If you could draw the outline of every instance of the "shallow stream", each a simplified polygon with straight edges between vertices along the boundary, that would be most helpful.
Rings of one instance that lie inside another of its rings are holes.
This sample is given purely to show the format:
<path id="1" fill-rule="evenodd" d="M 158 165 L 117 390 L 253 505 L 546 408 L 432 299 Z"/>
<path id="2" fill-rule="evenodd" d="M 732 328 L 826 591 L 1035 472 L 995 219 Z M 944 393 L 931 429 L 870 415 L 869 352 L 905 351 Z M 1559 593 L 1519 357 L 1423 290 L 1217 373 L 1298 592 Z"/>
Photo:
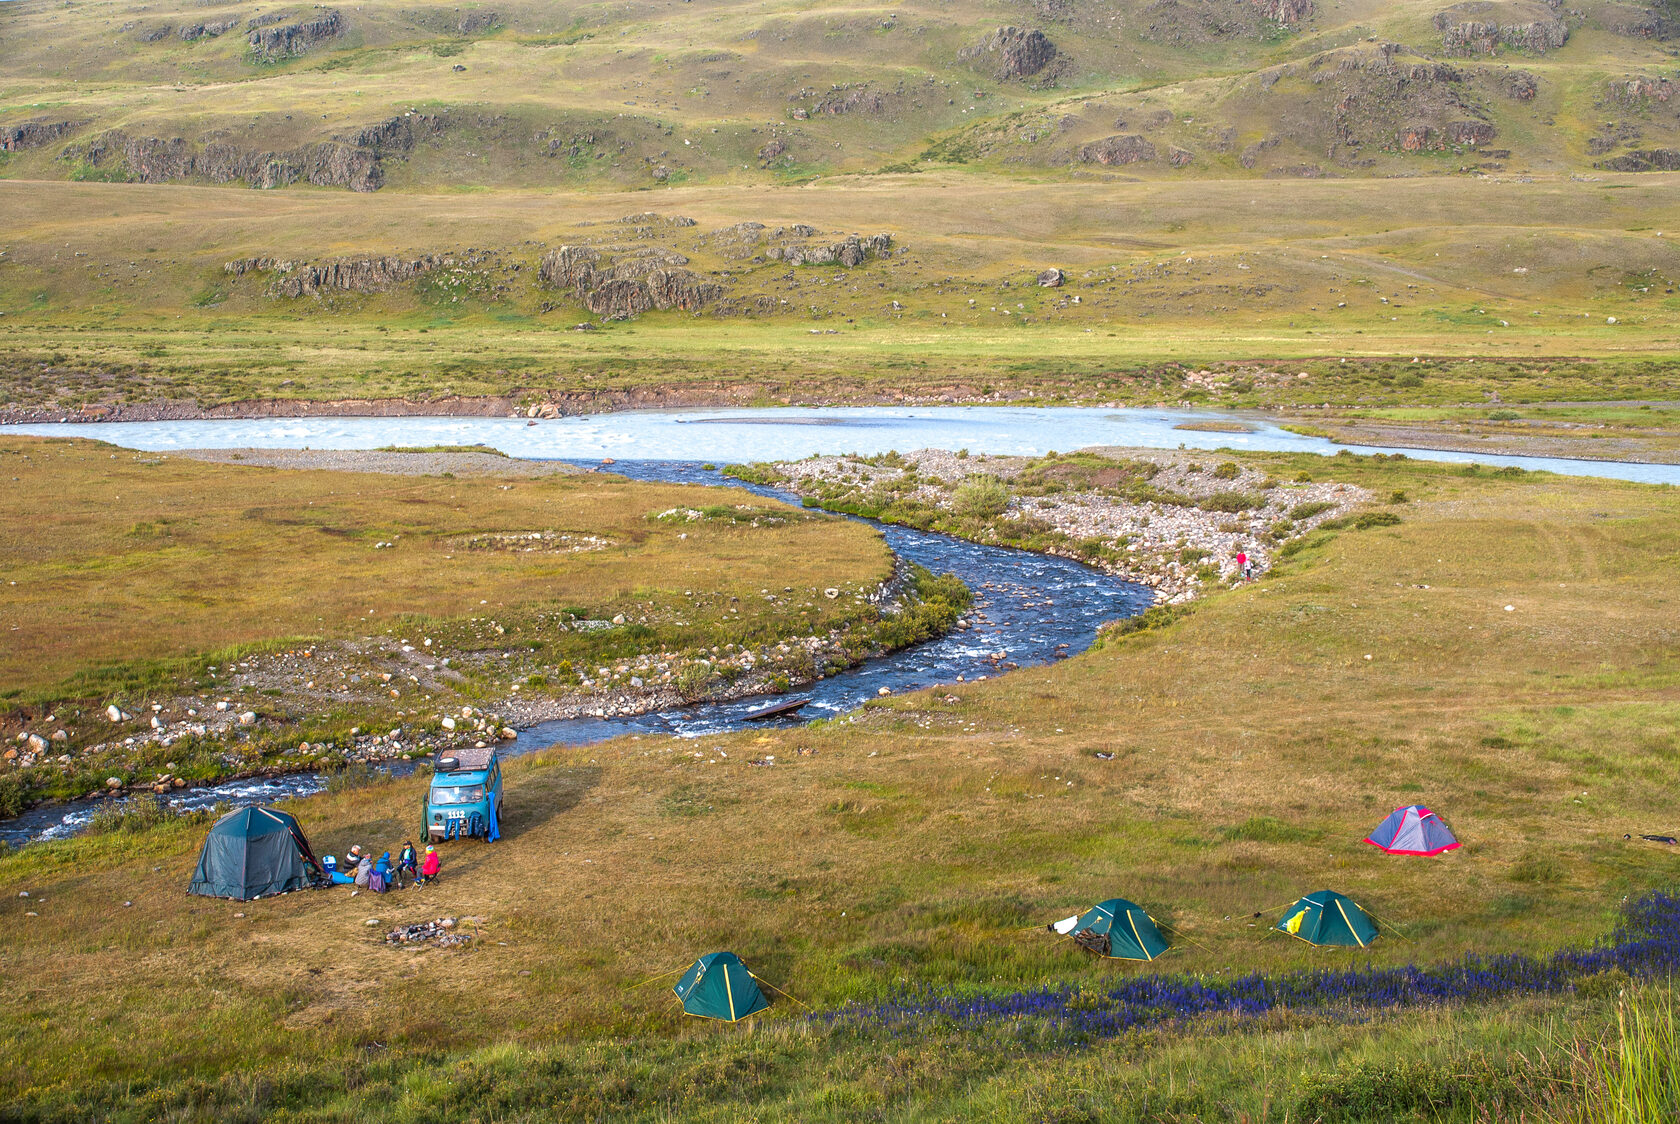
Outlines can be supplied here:
<path id="1" fill-rule="evenodd" d="M 764 720 L 758 724 L 787 726 L 846 713 L 886 689 L 891 694 L 998 674 L 1009 666 L 1042 664 L 1082 652 L 1091 644 L 1100 623 L 1141 612 L 1153 602 L 1153 591 L 1066 559 L 976 544 L 913 529 L 881 525 L 886 541 L 899 557 L 939 573 L 956 573 L 974 593 L 974 603 L 965 618 L 971 627 L 861 664 L 788 694 L 811 699 L 796 715 Z M 747 715 L 782 698 L 760 696 L 730 702 L 701 704 L 633 716 L 552 721 L 526 728 L 501 752 L 516 755 L 556 745 L 588 744 L 625 734 L 691 738 L 743 728 Z M 230 782 L 172 793 L 168 803 L 179 808 L 209 807 L 223 800 L 232 804 L 263 803 L 321 791 L 326 778 L 314 772 Z M 0 837 L 14 843 L 74 834 L 108 801 L 95 800 L 38 808 L 0 824 Z M 691 461 L 619 461 L 610 470 L 640 480 L 732 485 L 797 504 L 798 497 L 772 488 L 742 484 Z M 402 762 L 400 771 L 411 772 L 414 764 Z M 125 799 L 152 799 L 145 794 Z"/>

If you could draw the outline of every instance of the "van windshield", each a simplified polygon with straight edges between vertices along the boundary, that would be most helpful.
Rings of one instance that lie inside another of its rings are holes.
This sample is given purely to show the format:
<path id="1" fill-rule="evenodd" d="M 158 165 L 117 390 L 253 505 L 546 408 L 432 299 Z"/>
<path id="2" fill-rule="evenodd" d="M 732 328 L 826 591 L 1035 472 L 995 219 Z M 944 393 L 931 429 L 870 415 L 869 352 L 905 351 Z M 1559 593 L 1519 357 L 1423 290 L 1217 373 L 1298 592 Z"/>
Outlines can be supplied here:
<path id="1" fill-rule="evenodd" d="M 436 787 L 431 790 L 431 803 L 438 805 L 472 804 L 481 801 L 485 795 L 482 784 L 450 787 Z"/>

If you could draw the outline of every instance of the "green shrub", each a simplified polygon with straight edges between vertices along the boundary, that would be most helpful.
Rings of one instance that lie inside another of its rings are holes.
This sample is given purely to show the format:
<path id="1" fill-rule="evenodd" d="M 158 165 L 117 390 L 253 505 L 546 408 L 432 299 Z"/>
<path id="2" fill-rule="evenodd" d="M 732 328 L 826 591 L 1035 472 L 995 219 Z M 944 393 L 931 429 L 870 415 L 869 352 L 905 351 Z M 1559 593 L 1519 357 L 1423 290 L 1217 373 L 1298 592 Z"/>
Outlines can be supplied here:
<path id="1" fill-rule="evenodd" d="M 1227 461 L 1219 464 L 1213 469 L 1212 474 L 1216 479 L 1227 480 L 1236 479 L 1240 474 L 1240 468 L 1236 463 Z"/>
<path id="2" fill-rule="evenodd" d="M 1299 521 L 1307 519 L 1332 509 L 1335 505 L 1329 502 L 1321 501 L 1311 501 L 1296 505 L 1289 510 L 1288 515 L 1291 520 Z"/>
<path id="3" fill-rule="evenodd" d="M 1186 616 L 1192 611 L 1188 604 L 1174 605 L 1156 605 L 1137 615 L 1114 622 L 1100 630 L 1095 647 L 1100 648 L 1105 642 L 1165 627 Z"/>
<path id="4" fill-rule="evenodd" d="M 15 773 L 8 772 L 0 775 L 0 817 L 14 817 L 24 810 L 26 803 L 26 787 L 21 777 Z"/>
<path id="5" fill-rule="evenodd" d="M 326 789 L 329 793 L 339 793 L 367 787 L 389 781 L 390 776 L 365 762 L 353 761 L 343 763 L 341 767 L 332 770 L 328 773 Z"/>
<path id="6" fill-rule="evenodd" d="M 979 518 L 989 518 L 1000 515 L 1008 509 L 1009 495 L 1007 488 L 996 477 L 984 476 L 971 476 L 952 493 L 952 508 L 960 515 Z"/>
<path id="7" fill-rule="evenodd" d="M 1265 497 L 1249 493 L 1234 491 L 1222 491 L 1213 493 L 1197 502 L 1196 506 L 1204 510 L 1214 512 L 1235 513 L 1265 506 Z"/>

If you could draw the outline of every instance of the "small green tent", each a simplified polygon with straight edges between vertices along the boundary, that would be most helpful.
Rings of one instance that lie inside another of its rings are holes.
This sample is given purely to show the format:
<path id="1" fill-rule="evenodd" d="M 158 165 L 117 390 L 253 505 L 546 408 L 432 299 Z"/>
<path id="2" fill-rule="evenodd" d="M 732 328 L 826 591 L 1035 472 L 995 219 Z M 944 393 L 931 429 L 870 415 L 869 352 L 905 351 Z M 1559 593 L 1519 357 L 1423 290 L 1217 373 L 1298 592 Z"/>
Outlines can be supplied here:
<path id="1" fill-rule="evenodd" d="M 245 900 L 291 891 L 311 885 L 322 872 L 296 820 L 286 813 L 263 807 L 246 807 L 226 814 L 213 825 L 206 839 L 188 893 Z"/>
<path id="2" fill-rule="evenodd" d="M 687 1014 L 731 1022 L 737 1021 L 767 1008 L 770 1004 L 747 967 L 733 952 L 721 951 L 699 958 L 673 989 Z"/>
<path id="3" fill-rule="evenodd" d="M 1084 914 L 1049 926 L 1051 930 L 1069 936 L 1081 947 L 1092 953 L 1109 958 L 1150 961 L 1167 951 L 1168 947 L 1152 918 L 1140 907 L 1126 899 L 1110 899 L 1096 905 Z"/>
<path id="4" fill-rule="evenodd" d="M 1366 947 L 1378 936 L 1378 930 L 1366 913 L 1355 903 L 1339 893 L 1325 890 L 1306 895 L 1287 909 L 1275 928 L 1318 946 L 1332 945 Z"/>

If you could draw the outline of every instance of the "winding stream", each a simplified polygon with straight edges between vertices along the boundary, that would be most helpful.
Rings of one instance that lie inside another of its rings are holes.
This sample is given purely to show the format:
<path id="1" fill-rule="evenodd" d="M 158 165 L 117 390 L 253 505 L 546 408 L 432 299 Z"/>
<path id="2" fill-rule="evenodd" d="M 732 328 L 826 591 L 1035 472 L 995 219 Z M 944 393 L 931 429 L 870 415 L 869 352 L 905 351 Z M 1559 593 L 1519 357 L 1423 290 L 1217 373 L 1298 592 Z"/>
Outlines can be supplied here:
<path id="1" fill-rule="evenodd" d="M 1401 452 L 1416 459 L 1501 466 L 1680 485 L 1680 466 L 1339 445 L 1289 432 L 1265 418 L 1242 418 L 1252 431 L 1238 434 L 1176 427 L 1231 420 L 1230 414 L 1150 409 L 955 407 L 860 407 L 638 411 L 529 422 L 519 418 L 274 418 L 164 422 L 43 424 L 8 427 L 6 432 L 87 437 L 146 451 L 236 447 L 342 449 L 481 444 L 516 457 L 573 460 L 589 464 L 616 457 L 611 471 L 642 480 L 733 485 L 798 504 L 791 494 L 729 480 L 691 458 L 703 456 L 719 464 L 854 452 L 867 454 L 932 447 L 1002 455 L 1034 455 L 1095 445 L 1306 452 Z M 1103 621 L 1134 614 L 1151 604 L 1151 591 L 1068 560 L 970 543 L 902 527 L 881 526 L 889 546 L 902 557 L 939 573 L 954 572 L 977 594 L 968 629 L 861 665 L 801 690 L 812 701 L 797 717 L 773 720 L 784 725 L 845 713 L 885 688 L 893 693 L 997 674 L 1001 666 L 1043 664 L 1087 649 Z M 621 735 L 700 737 L 739 728 L 747 714 L 766 704 L 763 697 L 623 717 L 545 722 L 522 731 L 506 752 L 523 753 L 557 744 L 583 745 Z M 324 783 L 317 773 L 222 783 L 173 794 L 170 803 L 182 808 L 270 801 L 319 791 Z M 0 839 L 15 842 L 73 834 L 106 802 L 79 802 L 34 810 L 0 825 Z"/>
<path id="2" fill-rule="evenodd" d="M 1010 665 L 1033 666 L 1080 653 L 1090 645 L 1101 622 L 1139 613 L 1153 602 L 1153 592 L 1070 560 L 968 542 L 909 528 L 878 524 L 894 553 L 938 573 L 953 572 L 975 593 L 967 618 L 970 628 L 863 663 L 794 692 L 812 701 L 797 715 L 766 720 L 759 724 L 787 726 L 846 713 L 885 689 L 892 693 L 996 675 Z M 727 702 L 701 704 L 633 716 L 552 721 L 525 728 L 501 752 L 516 755 L 556 745 L 584 745 L 625 734 L 693 738 L 741 728 L 745 716 L 777 698 L 760 696 Z M 168 803 L 182 809 L 209 807 L 223 800 L 233 804 L 264 803 L 321 791 L 325 777 L 313 772 L 226 782 L 171 794 Z M 0 825 L 0 837 L 12 843 L 61 837 L 78 832 L 97 811 L 113 801 L 79 801 L 34 809 Z M 610 470 L 639 480 L 736 486 L 798 505 L 799 497 L 773 488 L 743 484 L 693 462 L 621 461 Z M 414 763 L 399 762 L 392 772 L 411 773 Z"/>

